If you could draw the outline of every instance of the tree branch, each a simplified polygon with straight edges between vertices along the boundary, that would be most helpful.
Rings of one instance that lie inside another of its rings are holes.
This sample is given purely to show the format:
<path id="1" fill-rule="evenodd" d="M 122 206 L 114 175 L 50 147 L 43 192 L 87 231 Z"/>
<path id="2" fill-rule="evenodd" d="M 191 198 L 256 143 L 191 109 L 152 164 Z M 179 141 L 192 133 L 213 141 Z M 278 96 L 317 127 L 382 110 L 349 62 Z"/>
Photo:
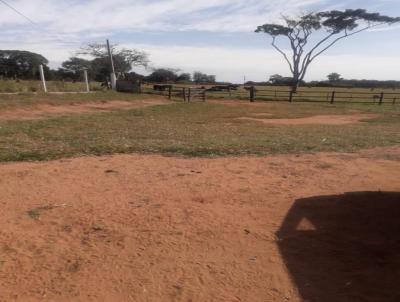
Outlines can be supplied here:
<path id="1" fill-rule="evenodd" d="M 346 29 L 345 32 L 345 34 L 343 36 L 339 37 L 333 41 L 331 43 L 316 54 L 310 58 L 311 63 L 313 60 L 324 52 L 335 44 L 339 41 L 343 39 L 354 35 L 374 27 L 381 25 L 383 23 L 378 23 L 380 24 L 370 25 L 370 24 L 367 26 L 357 31 L 356 31 L 349 34 Z"/>
<path id="2" fill-rule="evenodd" d="M 346 33 L 333 41 L 328 45 L 314 55 L 312 55 L 315 50 L 325 42 L 327 41 L 333 36 L 339 33 L 332 33 L 327 36 L 315 45 L 308 53 L 305 57 L 303 61 L 301 70 L 300 75 L 300 79 L 304 78 L 306 72 L 309 64 L 320 55 L 330 48 L 335 44 L 341 40 L 359 33 L 369 29 L 383 24 L 384 23 L 379 23 L 372 25 L 368 22 L 368 26 L 356 31 L 349 34 L 346 28 L 344 31 Z"/>
<path id="3" fill-rule="evenodd" d="M 275 43 L 276 39 L 276 37 L 273 37 L 273 40 L 271 45 L 279 52 L 281 53 L 289 65 L 290 69 L 292 73 L 294 72 L 293 67 L 288 58 L 285 52 L 280 49 Z"/>

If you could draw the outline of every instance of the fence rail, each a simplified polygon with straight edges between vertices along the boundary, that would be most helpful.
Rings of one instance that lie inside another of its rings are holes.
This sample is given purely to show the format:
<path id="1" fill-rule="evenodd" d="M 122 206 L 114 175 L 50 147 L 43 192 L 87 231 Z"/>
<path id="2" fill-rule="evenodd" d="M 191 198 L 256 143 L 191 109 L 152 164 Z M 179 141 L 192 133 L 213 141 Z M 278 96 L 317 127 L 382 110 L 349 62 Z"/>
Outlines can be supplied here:
<path id="1" fill-rule="evenodd" d="M 171 99 L 176 97 L 181 98 L 185 101 L 191 101 L 195 99 L 200 99 L 204 101 L 208 98 L 232 98 L 247 99 L 251 102 L 258 101 L 276 101 L 299 102 L 323 102 L 332 104 L 337 103 L 353 103 L 388 104 L 394 104 L 399 103 L 400 97 L 400 92 L 374 91 L 369 92 L 363 91 L 352 90 L 347 91 L 333 90 L 309 91 L 299 90 L 296 94 L 289 90 L 267 89 L 262 89 L 252 86 L 247 87 L 243 86 L 237 89 L 228 89 L 221 91 L 216 91 L 211 88 L 199 87 L 186 87 L 170 85 L 155 85 L 152 87 L 143 87 L 141 92 L 164 95 Z"/>
<path id="2" fill-rule="evenodd" d="M 193 87 L 182 87 L 170 85 L 154 85 L 154 88 L 142 87 L 141 90 L 142 93 L 147 93 L 167 96 L 170 100 L 174 97 L 181 98 L 186 102 L 190 102 L 196 100 L 206 101 L 207 94 L 205 88 Z"/>

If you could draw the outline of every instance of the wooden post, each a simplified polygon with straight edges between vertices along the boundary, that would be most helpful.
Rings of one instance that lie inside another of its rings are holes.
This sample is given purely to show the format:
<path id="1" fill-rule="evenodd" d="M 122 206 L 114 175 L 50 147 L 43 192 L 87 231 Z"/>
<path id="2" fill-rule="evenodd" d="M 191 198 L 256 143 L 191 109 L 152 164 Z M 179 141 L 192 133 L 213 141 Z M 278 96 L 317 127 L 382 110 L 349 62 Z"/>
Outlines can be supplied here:
<path id="1" fill-rule="evenodd" d="M 204 88 L 203 93 L 203 102 L 206 102 L 206 91 Z"/>
<path id="2" fill-rule="evenodd" d="M 335 91 L 333 91 L 331 96 L 331 100 L 330 103 L 333 104 L 335 99 Z"/>
<path id="3" fill-rule="evenodd" d="M 382 105 L 384 97 L 384 93 L 382 92 L 380 96 L 379 105 Z"/>
<path id="4" fill-rule="evenodd" d="M 290 91 L 289 98 L 289 102 L 292 102 L 293 100 L 293 91 Z"/>
<path id="5" fill-rule="evenodd" d="M 250 102 L 254 102 L 255 96 L 255 88 L 256 87 L 252 86 L 250 88 Z"/>
<path id="6" fill-rule="evenodd" d="M 191 100 L 191 93 L 192 91 L 191 90 L 193 89 L 189 88 L 188 97 L 188 102 L 192 101 Z"/>
<path id="7" fill-rule="evenodd" d="M 169 86 L 168 94 L 168 98 L 171 99 L 172 97 L 172 85 Z"/>
<path id="8" fill-rule="evenodd" d="M 395 105 L 396 101 L 397 98 L 395 96 L 393 100 L 393 105 Z"/>
<path id="9" fill-rule="evenodd" d="M 87 69 L 84 69 L 84 77 L 86 85 L 86 92 L 90 92 L 90 88 L 89 84 L 88 77 Z"/>
<path id="10" fill-rule="evenodd" d="M 183 93 L 183 97 L 185 103 L 186 101 L 186 88 L 182 88 Z"/>
<path id="11" fill-rule="evenodd" d="M 45 77 L 44 72 L 43 66 L 42 64 L 40 65 L 39 66 L 40 75 L 43 87 L 44 93 L 47 93 L 48 92 L 47 89 Z"/>

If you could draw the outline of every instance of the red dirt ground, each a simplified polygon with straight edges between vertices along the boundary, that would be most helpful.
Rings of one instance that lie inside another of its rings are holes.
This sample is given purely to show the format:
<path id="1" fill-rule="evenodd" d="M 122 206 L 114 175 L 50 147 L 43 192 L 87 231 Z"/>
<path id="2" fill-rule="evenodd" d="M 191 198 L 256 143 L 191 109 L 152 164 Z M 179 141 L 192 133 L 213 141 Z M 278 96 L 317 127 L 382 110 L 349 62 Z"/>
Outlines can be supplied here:
<path id="1" fill-rule="evenodd" d="M 31 108 L 23 107 L 25 108 L 17 108 L 2 110 L 0 113 L 0 120 L 26 120 L 46 118 L 46 117 L 53 116 L 71 114 L 79 114 L 98 111 L 127 110 L 157 105 L 166 104 L 170 104 L 171 102 L 165 99 L 149 99 L 147 100 L 139 100 L 132 102 L 115 100 L 113 101 L 100 102 L 84 103 L 81 104 L 55 105 L 40 104 Z"/>
<path id="2" fill-rule="evenodd" d="M 40 163 L 13 163 L 0 165 L 0 301 L 267 301 L 399 301 L 400 255 L 399 231 L 400 193 L 400 148 L 385 148 L 350 154 L 335 153 L 206 159 L 192 159 L 144 155 L 121 155 L 101 157 L 88 157 Z M 345 192 L 365 192 L 344 195 Z"/>

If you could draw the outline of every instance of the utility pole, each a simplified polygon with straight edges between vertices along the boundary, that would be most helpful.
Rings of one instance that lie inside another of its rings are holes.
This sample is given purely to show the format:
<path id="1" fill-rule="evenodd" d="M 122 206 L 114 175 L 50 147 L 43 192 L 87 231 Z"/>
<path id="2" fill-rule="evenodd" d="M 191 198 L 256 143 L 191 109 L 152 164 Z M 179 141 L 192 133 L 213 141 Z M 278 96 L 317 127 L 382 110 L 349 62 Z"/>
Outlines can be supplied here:
<path id="1" fill-rule="evenodd" d="M 42 64 L 40 65 L 39 66 L 40 75 L 43 86 L 44 93 L 47 93 L 47 88 L 45 78 L 43 66 Z"/>
<path id="2" fill-rule="evenodd" d="M 116 77 L 114 65 L 112 54 L 109 41 L 107 38 L 107 47 L 110 60 L 111 72 L 110 78 L 111 82 L 112 89 L 115 90 L 116 90 Z"/>

